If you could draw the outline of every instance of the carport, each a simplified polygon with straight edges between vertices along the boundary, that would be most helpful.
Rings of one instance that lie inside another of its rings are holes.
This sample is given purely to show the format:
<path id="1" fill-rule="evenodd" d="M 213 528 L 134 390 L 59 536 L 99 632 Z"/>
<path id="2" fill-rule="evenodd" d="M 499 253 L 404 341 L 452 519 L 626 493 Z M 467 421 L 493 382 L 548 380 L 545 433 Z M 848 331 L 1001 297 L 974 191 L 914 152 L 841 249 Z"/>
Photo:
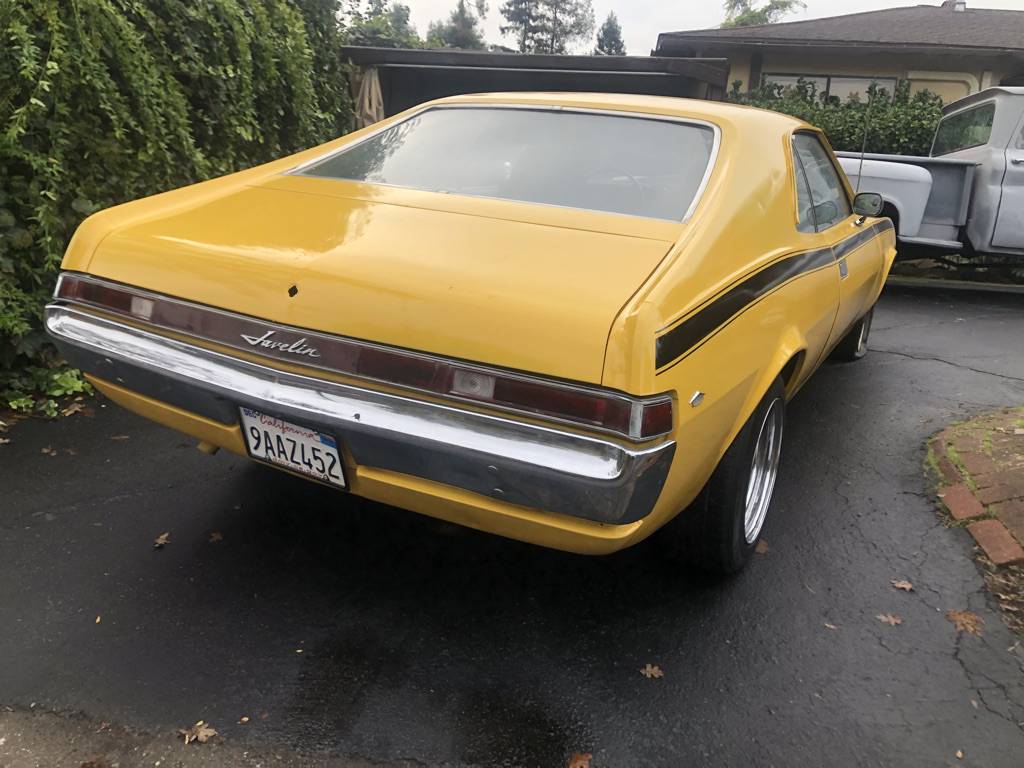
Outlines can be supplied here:
<path id="1" fill-rule="evenodd" d="M 352 82 L 358 128 L 428 100 L 456 94 L 495 91 L 536 91 L 603 92 L 658 95 L 706 99 L 722 99 L 729 78 L 727 59 L 627 56 L 547 55 L 444 50 L 415 50 L 349 46 L 341 51 L 356 69 Z"/>

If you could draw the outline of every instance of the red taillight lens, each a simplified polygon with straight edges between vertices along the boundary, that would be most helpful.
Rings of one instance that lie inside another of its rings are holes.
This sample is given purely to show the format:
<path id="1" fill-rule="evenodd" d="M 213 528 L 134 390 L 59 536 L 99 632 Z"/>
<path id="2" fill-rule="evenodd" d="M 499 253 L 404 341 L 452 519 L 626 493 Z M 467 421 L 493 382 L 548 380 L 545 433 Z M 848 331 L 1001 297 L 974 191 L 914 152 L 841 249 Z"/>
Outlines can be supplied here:
<path id="1" fill-rule="evenodd" d="M 352 376 L 488 405 L 501 409 L 523 412 L 607 431 L 637 441 L 669 433 L 673 425 L 673 402 L 667 394 L 641 399 L 613 392 L 450 361 L 446 359 L 343 338 L 287 328 L 273 330 L 283 336 L 290 332 L 318 350 L 317 358 L 287 359 L 277 354 L 276 358 Z M 248 346 L 238 340 L 255 331 L 258 335 L 268 331 L 262 321 L 70 273 L 60 277 L 54 298 L 92 305 L 101 309 L 142 320 L 161 328 L 185 333 L 210 341 L 265 355 L 264 348 Z"/>

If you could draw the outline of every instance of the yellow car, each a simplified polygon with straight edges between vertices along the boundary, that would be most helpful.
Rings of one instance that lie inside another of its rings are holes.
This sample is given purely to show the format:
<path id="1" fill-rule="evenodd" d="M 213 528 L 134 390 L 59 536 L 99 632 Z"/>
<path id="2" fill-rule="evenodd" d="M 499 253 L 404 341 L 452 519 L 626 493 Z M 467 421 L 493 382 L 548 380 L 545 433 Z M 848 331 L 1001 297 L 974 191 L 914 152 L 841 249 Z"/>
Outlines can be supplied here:
<path id="1" fill-rule="evenodd" d="M 777 472 L 786 403 L 829 353 L 855 360 L 865 352 L 872 310 L 894 257 L 894 235 L 876 194 L 853 195 L 824 137 L 813 127 L 783 115 L 723 103 L 625 95 L 516 93 L 460 96 L 427 103 L 346 137 L 264 166 L 109 209 L 84 221 L 69 246 L 45 326 L 68 359 L 85 371 L 97 389 L 128 409 L 192 436 L 209 452 L 222 448 L 365 497 L 508 537 L 580 553 L 609 553 L 638 542 L 677 517 L 663 535 L 682 556 L 711 571 L 734 572 L 749 558 L 764 522 Z"/>

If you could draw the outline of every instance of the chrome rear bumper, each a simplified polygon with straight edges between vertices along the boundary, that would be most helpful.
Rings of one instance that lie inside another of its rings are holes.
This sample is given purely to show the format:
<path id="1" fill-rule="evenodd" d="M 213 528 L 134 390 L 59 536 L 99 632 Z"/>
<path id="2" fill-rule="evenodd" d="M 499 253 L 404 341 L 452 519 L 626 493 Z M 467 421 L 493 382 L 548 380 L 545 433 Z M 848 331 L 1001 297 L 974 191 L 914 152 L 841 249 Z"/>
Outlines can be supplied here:
<path id="1" fill-rule="evenodd" d="M 675 442 L 631 447 L 608 440 L 278 370 L 155 334 L 61 304 L 46 307 L 45 326 L 67 359 L 86 373 L 224 424 L 238 424 L 238 406 L 245 405 L 332 434 L 347 447 L 357 465 L 380 468 L 443 483 L 517 505 L 612 524 L 632 523 L 650 513 L 660 494 L 674 454 Z"/>

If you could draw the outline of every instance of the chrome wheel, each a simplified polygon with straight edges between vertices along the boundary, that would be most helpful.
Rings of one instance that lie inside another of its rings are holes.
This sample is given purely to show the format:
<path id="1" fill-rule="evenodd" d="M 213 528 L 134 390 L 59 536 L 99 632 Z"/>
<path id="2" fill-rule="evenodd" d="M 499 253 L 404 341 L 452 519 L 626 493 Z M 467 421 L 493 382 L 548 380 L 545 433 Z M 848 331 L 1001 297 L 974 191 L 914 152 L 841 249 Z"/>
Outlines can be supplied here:
<path id="1" fill-rule="evenodd" d="M 744 531 L 746 542 L 750 545 L 756 541 L 763 525 L 772 495 L 777 474 L 781 445 L 783 422 L 783 408 L 781 398 L 775 398 L 769 407 L 760 426 L 756 439 L 746 494 L 744 522 Z"/>
<path id="2" fill-rule="evenodd" d="M 862 357 L 867 351 L 867 344 L 871 326 L 873 312 L 869 312 L 862 321 L 856 349 L 856 357 Z"/>

